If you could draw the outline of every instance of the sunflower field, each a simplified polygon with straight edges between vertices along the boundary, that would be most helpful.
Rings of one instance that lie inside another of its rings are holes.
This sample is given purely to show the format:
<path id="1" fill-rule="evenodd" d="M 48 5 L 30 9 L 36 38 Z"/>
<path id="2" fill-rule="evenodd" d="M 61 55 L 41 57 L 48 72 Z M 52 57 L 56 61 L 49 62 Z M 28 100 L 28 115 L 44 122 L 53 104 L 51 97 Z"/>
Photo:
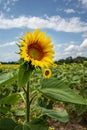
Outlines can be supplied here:
<path id="1" fill-rule="evenodd" d="M 74 63 L 70 65 L 66 64 L 60 65 L 54 65 L 56 66 L 50 68 L 51 70 L 51 77 L 49 80 L 48 78 L 44 79 L 42 71 L 39 68 L 35 71 L 33 73 L 30 82 L 30 95 L 32 104 L 31 105 L 30 120 L 31 122 L 36 124 L 32 124 L 32 128 L 42 129 L 43 127 L 43 130 L 50 128 L 47 122 L 51 117 L 52 119 L 53 120 L 57 120 L 64 123 L 68 122 L 71 118 L 75 118 L 76 120 L 80 121 L 84 118 L 83 117 L 87 119 L 85 113 L 86 115 L 87 109 L 87 66 L 84 64 L 78 64 Z M 0 130 L 7 130 L 9 129 L 16 130 L 17 125 L 19 130 L 20 130 L 26 117 L 25 116 L 25 92 L 24 94 L 25 89 L 17 86 L 17 76 L 18 70 L 20 66 L 18 65 L 2 65 L 4 64 L 0 65 L 0 118 Z M 41 85 L 41 81 L 42 83 L 42 88 Z M 27 127 L 26 125 L 25 123 L 25 127 Z"/>
<path id="2" fill-rule="evenodd" d="M 87 67 L 87 63 L 85 60 L 83 64 L 77 64 L 75 63 L 71 64 L 67 64 L 63 63 L 62 65 L 56 64 L 53 61 L 54 53 L 53 49 L 53 45 L 50 38 L 46 37 L 46 33 L 42 32 L 41 34 L 39 29 L 37 29 L 32 33 L 28 32 L 23 36 L 19 42 L 18 46 L 20 51 L 19 52 L 20 57 L 19 64 L 15 64 L 11 65 L 9 64 L 5 65 L 1 63 L 0 64 L 0 130 L 56 130 L 56 126 L 52 126 L 51 121 L 57 121 L 61 123 L 61 125 L 63 125 L 73 119 L 79 122 L 83 120 L 84 118 L 87 122 Z"/>

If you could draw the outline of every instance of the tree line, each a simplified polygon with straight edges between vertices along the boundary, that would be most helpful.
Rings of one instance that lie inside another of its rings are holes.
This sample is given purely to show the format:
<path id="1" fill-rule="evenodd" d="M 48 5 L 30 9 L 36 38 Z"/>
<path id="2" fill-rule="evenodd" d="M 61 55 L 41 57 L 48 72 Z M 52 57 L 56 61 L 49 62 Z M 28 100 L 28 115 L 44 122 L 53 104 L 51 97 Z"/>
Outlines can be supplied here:
<path id="1" fill-rule="evenodd" d="M 68 57 L 65 59 L 61 59 L 57 61 L 54 61 L 58 64 L 60 64 L 67 63 L 65 64 L 78 63 L 82 63 L 82 65 L 84 61 L 87 61 L 87 57 L 83 57 L 79 56 L 75 58 L 71 58 L 73 57 L 71 56 L 69 57 Z"/>
<path id="2" fill-rule="evenodd" d="M 79 56 L 75 58 L 72 58 L 72 56 L 70 56 L 65 59 L 61 59 L 57 61 L 55 61 L 55 63 L 60 64 L 67 63 L 65 64 L 78 63 L 84 63 L 82 62 L 87 61 L 87 57 L 83 57 Z M 19 61 L 9 61 L 11 62 L 7 61 L 9 62 L 0 62 L 0 63 L 5 64 L 19 64 Z"/>

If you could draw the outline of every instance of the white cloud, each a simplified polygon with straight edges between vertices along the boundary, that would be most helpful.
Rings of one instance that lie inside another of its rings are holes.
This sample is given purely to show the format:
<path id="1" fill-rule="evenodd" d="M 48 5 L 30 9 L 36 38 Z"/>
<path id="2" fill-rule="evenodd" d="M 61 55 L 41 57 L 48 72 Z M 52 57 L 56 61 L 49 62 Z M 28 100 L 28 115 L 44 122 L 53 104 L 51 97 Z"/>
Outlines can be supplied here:
<path id="1" fill-rule="evenodd" d="M 1 20 L 4 16 L 4 15 L 1 11 L 0 13 L 0 18 Z"/>
<path id="2" fill-rule="evenodd" d="M 85 40 L 79 45 L 73 44 L 69 44 L 66 46 L 65 47 L 63 51 L 63 56 L 66 57 L 72 56 L 73 57 L 79 56 L 83 56 L 87 57 L 87 39 L 83 39 Z"/>
<path id="3" fill-rule="evenodd" d="M 0 45 L 0 61 L 6 62 L 7 61 L 17 61 L 19 59 L 19 55 L 15 53 L 19 51 L 18 50 L 16 43 L 18 42 L 14 41 L 11 41 L 13 42 L 2 43 L 4 44 Z"/>
<path id="4" fill-rule="evenodd" d="M 10 41 L 12 42 L 8 42 L 6 43 L 0 44 L 0 61 L 6 62 L 7 60 L 7 62 L 10 61 L 17 61 L 19 59 L 19 55 L 15 52 L 18 52 L 19 51 L 17 46 L 16 43 L 18 42 L 14 41 Z"/>
<path id="5" fill-rule="evenodd" d="M 71 51 L 79 49 L 78 48 L 78 46 L 76 45 L 72 45 L 74 44 L 70 45 L 66 48 L 65 49 L 64 51 Z"/>
<path id="6" fill-rule="evenodd" d="M 17 61 L 19 59 L 19 55 L 14 52 L 10 52 L 12 51 L 8 52 L 3 52 L 5 53 L 0 52 L 0 61 L 6 62 L 11 61 Z"/>
<path id="7" fill-rule="evenodd" d="M 0 45 L 0 48 L 10 46 L 14 45 L 18 42 L 15 41 L 11 41 L 13 42 L 10 42 Z"/>
<path id="8" fill-rule="evenodd" d="M 56 12 L 59 12 L 64 10 L 61 8 L 56 8 Z"/>
<path id="9" fill-rule="evenodd" d="M 70 4 L 72 0 L 64 0 L 65 4 L 65 5 L 69 5 Z"/>
<path id="10" fill-rule="evenodd" d="M 82 37 L 87 38 L 87 33 L 83 33 L 82 36 Z"/>
<path id="11" fill-rule="evenodd" d="M 3 3 L 3 9 L 7 12 L 9 12 L 11 8 L 11 5 L 13 5 L 19 0 L 0 0 L 0 3 Z"/>
<path id="12" fill-rule="evenodd" d="M 77 51 L 81 51 L 85 49 L 87 49 L 87 38 L 85 39 L 84 40 L 80 45 L 78 45 L 72 44 L 66 47 L 64 51 L 66 52 Z"/>
<path id="13" fill-rule="evenodd" d="M 86 7 L 87 7 L 87 0 L 78 0 Z"/>
<path id="14" fill-rule="evenodd" d="M 85 48 L 86 47 L 87 49 L 87 37 L 82 43 L 80 46 L 81 48 Z"/>
<path id="15" fill-rule="evenodd" d="M 80 20 L 80 18 L 76 17 L 69 18 L 65 19 L 59 16 L 60 15 L 54 16 L 49 17 L 47 16 L 44 18 L 32 16 L 26 17 L 27 16 L 22 16 L 15 18 L 6 18 L 2 15 L 1 17 L 0 15 L 0 29 L 4 29 L 17 28 L 21 28 L 26 27 L 32 29 L 41 28 L 45 28 L 52 29 L 58 31 L 69 32 L 73 32 L 77 33 L 79 32 L 83 32 L 87 31 L 87 23 Z"/>
<path id="16" fill-rule="evenodd" d="M 63 11 L 69 14 L 70 13 L 75 13 L 75 10 L 70 8 L 66 9 Z"/>
<path id="17" fill-rule="evenodd" d="M 60 8 L 56 8 L 56 11 L 57 13 L 62 12 L 60 13 L 64 12 L 68 14 L 74 13 L 81 14 L 85 14 L 87 12 L 84 10 L 80 10 L 80 11 L 76 9 L 75 10 L 71 8 L 66 9 Z"/>
<path id="18" fill-rule="evenodd" d="M 71 43 L 73 42 L 69 42 L 67 45 L 67 43 L 63 43 L 61 44 L 55 45 L 55 49 L 54 47 L 55 51 L 55 60 L 64 59 L 71 56 L 74 58 L 74 57 L 81 56 L 87 57 L 87 39 L 84 39 L 82 43 L 79 45 L 78 45 L 73 41 L 74 44 Z"/>

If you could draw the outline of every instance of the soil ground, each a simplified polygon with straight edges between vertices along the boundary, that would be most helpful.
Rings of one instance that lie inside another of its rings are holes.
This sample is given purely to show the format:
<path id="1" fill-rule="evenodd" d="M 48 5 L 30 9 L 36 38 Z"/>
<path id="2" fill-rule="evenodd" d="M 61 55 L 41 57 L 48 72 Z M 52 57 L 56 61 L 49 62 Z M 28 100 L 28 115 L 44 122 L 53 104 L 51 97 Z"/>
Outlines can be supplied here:
<path id="1" fill-rule="evenodd" d="M 69 122 L 64 124 L 57 121 L 50 121 L 49 123 L 51 127 L 52 125 L 55 129 L 56 130 L 87 130 L 87 121 L 83 120 L 85 121 L 82 121 L 79 123 L 74 120 L 73 121 L 69 121 Z"/>

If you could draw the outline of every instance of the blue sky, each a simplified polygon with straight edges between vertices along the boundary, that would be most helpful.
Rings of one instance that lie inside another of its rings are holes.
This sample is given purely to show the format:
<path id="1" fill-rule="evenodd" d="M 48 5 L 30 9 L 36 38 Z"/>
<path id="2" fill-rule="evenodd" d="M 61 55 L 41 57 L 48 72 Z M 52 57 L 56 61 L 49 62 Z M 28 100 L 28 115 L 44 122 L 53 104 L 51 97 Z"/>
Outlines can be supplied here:
<path id="1" fill-rule="evenodd" d="M 0 61 L 15 61 L 19 59 L 19 56 L 15 53 L 19 51 L 17 46 L 16 43 L 18 43 L 20 36 L 24 35 L 26 31 L 31 31 L 31 32 L 38 28 L 40 28 L 41 32 L 46 31 L 47 36 L 50 36 L 52 41 L 54 45 L 55 55 L 55 60 L 57 60 L 71 56 L 73 57 L 80 56 L 86 56 L 87 58 L 87 0 L 0 0 Z"/>

